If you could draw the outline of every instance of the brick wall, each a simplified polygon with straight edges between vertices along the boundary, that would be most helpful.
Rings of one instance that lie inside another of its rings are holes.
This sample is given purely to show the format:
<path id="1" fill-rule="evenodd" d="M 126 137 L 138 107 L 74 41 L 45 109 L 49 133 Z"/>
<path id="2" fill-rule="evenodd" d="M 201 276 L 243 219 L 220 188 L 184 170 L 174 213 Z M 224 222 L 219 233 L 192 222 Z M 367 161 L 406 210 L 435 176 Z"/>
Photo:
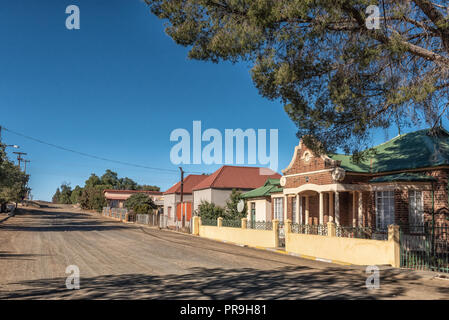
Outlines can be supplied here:
<path id="1" fill-rule="evenodd" d="M 319 196 L 317 195 L 313 196 L 310 196 L 309 199 L 309 224 L 319 224 Z"/>

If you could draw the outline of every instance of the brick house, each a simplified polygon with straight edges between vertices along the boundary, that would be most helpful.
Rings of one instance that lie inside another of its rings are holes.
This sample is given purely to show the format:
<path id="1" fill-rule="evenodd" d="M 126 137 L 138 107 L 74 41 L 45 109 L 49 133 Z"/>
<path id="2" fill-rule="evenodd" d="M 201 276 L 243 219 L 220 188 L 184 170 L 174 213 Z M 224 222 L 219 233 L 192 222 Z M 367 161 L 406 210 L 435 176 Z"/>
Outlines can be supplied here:
<path id="1" fill-rule="evenodd" d="M 333 220 L 337 225 L 371 227 L 380 230 L 385 230 L 389 224 L 398 224 L 404 227 L 417 226 L 432 219 L 432 212 L 437 221 L 447 223 L 448 213 L 449 133 L 441 128 L 434 130 L 426 129 L 398 136 L 374 148 L 374 154 L 357 163 L 353 161 L 351 156 L 338 154 L 316 155 L 301 142 L 295 148 L 293 157 L 280 180 L 281 189 L 270 193 L 272 217 L 280 220 L 291 219 L 293 223 L 321 225 Z"/>

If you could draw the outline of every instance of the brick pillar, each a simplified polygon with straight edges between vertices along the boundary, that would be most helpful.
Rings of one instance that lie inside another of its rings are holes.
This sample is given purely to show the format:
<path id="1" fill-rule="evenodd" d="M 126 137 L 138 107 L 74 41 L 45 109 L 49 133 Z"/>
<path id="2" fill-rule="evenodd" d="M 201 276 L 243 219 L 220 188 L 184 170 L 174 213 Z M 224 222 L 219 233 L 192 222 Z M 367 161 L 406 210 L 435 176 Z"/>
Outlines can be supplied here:
<path id="1" fill-rule="evenodd" d="M 272 219 L 272 224 L 274 240 L 275 246 L 273 247 L 279 247 L 279 231 L 278 227 L 279 225 L 279 221 L 278 219 L 274 219 L 273 221 Z"/>
<path id="2" fill-rule="evenodd" d="M 198 216 L 195 216 L 191 219 L 193 219 L 192 228 L 192 233 L 193 235 L 197 235 L 198 237 L 199 233 L 200 219 Z"/>
<path id="3" fill-rule="evenodd" d="M 241 221 L 241 228 L 243 229 L 247 229 L 247 223 L 248 219 L 246 218 L 242 218 Z"/>
<path id="4" fill-rule="evenodd" d="M 331 237 L 335 237 L 336 235 L 336 224 L 333 222 L 328 222 L 327 225 L 328 236 Z"/>
<path id="5" fill-rule="evenodd" d="M 399 268 L 400 266 L 400 230 L 398 225 L 389 225 L 388 230 L 388 242 L 389 242 L 391 246 L 390 248 L 391 252 L 390 257 L 390 264 L 394 267 Z"/>
<path id="6" fill-rule="evenodd" d="M 291 233 L 292 227 L 292 221 L 289 219 L 288 218 L 285 222 L 285 233 Z"/>

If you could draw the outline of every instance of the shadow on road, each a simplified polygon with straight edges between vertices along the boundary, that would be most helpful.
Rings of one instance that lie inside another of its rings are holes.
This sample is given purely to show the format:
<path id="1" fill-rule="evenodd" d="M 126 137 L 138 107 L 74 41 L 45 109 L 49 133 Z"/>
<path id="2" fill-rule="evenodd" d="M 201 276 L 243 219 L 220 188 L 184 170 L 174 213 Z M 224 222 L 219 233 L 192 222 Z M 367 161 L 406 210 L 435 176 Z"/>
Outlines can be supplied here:
<path id="1" fill-rule="evenodd" d="M 35 260 L 30 258 L 45 256 L 47 255 L 33 254 L 18 254 L 5 251 L 0 251 L 0 259 L 17 260 Z"/>
<path id="2" fill-rule="evenodd" d="M 316 270 L 306 267 L 285 267 L 267 271 L 250 268 L 231 269 L 213 268 L 195 268 L 187 270 L 187 274 L 156 275 L 136 274 L 108 275 L 86 278 L 81 275 L 80 290 L 66 290 L 65 285 L 66 278 L 44 279 L 15 283 L 26 288 L 13 292 L 0 291 L 0 299 L 176 299 L 371 299 L 390 298 L 404 295 L 407 289 L 399 285 L 399 281 L 411 284 L 420 277 L 415 274 L 402 272 L 398 270 L 388 270 L 382 271 L 380 289 L 376 290 L 368 290 L 365 286 L 366 276 L 363 272 L 357 273 L 332 267 L 321 270 Z"/>
<path id="3" fill-rule="evenodd" d="M 104 221 L 93 219 L 88 214 L 69 212 L 45 212 L 37 210 L 30 210 L 28 209 L 18 212 L 17 216 L 23 219 L 21 222 L 17 224 L 13 222 L 6 225 L 0 225 L 0 230 L 9 231 L 42 232 L 75 231 L 102 231 L 123 229 L 128 227 L 115 221 Z M 28 217 L 33 219 L 29 219 L 29 224 L 26 220 Z"/>

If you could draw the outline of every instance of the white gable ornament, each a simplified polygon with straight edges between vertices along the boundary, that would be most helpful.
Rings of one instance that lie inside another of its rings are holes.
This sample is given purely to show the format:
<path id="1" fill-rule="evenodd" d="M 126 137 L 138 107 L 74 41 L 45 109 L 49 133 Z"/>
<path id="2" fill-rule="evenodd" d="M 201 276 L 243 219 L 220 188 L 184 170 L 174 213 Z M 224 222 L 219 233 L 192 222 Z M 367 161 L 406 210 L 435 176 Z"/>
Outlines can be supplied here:
<path id="1" fill-rule="evenodd" d="M 345 177 L 345 170 L 343 168 L 339 167 L 335 167 L 335 168 L 332 172 L 332 177 L 335 182 L 339 182 L 343 180 Z"/>
<path id="2" fill-rule="evenodd" d="M 285 176 L 282 176 L 280 179 L 280 186 L 284 187 L 286 183 L 286 179 Z"/>

